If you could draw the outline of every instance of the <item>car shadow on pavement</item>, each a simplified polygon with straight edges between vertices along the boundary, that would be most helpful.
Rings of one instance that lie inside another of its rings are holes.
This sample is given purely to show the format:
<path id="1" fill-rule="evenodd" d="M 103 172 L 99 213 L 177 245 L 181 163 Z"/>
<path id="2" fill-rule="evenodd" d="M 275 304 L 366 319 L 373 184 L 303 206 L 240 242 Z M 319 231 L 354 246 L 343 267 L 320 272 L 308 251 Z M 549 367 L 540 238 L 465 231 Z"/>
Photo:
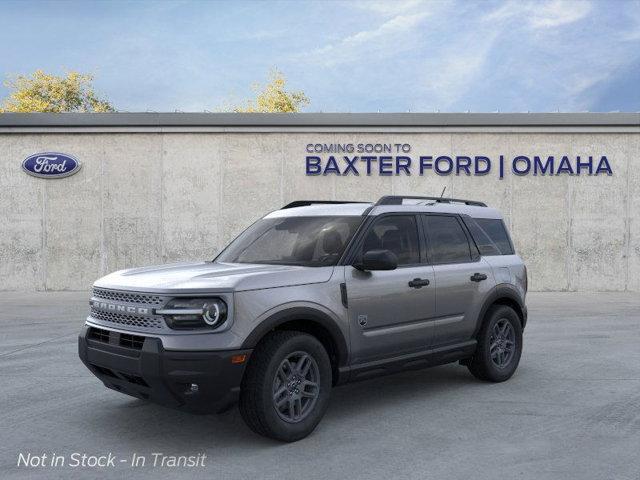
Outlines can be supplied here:
<path id="1" fill-rule="evenodd" d="M 245 449 L 249 443 L 255 449 L 284 444 L 254 435 L 244 424 L 236 406 L 221 414 L 197 415 L 152 404 L 141 400 L 125 398 L 115 393 L 109 396 L 108 405 L 103 404 L 98 413 L 94 412 L 88 421 L 104 435 L 118 438 L 123 444 L 133 448 L 142 445 L 162 445 L 164 441 L 175 450 L 175 445 L 182 445 L 186 452 L 204 444 L 210 448 L 221 444 L 228 448 L 241 444 Z M 386 412 L 396 410 L 409 402 L 414 403 L 428 402 L 430 398 L 464 388 L 476 382 L 464 367 L 456 365 L 447 365 L 428 369 L 409 371 L 348 384 L 333 389 L 330 406 L 321 424 L 332 425 L 352 422 L 356 425 L 361 422 L 378 418 Z"/>

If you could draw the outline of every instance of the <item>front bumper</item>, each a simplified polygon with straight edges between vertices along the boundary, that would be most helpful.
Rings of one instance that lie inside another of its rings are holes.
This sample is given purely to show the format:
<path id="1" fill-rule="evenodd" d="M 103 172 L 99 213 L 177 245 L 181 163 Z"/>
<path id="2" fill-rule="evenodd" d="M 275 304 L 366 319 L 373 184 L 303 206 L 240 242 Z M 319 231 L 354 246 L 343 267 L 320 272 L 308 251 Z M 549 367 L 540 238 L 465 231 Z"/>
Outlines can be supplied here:
<path id="1" fill-rule="evenodd" d="M 170 407 L 180 408 L 199 413 L 220 412 L 237 402 L 241 381 L 251 350 L 199 351 L 177 351 L 165 350 L 160 339 L 136 334 L 127 334 L 111 330 L 85 325 L 78 339 L 79 356 L 82 361 L 107 387 L 126 394 Z M 243 363 L 232 363 L 232 356 L 247 355 Z"/>

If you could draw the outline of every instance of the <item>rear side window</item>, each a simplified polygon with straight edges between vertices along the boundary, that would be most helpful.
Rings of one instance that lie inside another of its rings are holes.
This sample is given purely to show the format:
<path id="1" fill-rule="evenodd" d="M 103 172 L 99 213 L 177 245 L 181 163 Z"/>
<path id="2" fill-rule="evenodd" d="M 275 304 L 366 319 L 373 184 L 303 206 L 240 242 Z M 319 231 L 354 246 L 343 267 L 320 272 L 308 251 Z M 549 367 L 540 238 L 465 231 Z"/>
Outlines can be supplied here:
<path id="1" fill-rule="evenodd" d="M 466 218 L 465 221 L 482 255 L 513 255 L 514 251 L 503 221 L 499 219 Z"/>
<path id="2" fill-rule="evenodd" d="M 469 242 L 461 224 L 458 219 L 452 216 L 424 216 L 424 223 L 429 242 L 431 257 L 431 262 L 435 264 L 454 263 L 462 263 L 471 261 L 471 254 Z"/>

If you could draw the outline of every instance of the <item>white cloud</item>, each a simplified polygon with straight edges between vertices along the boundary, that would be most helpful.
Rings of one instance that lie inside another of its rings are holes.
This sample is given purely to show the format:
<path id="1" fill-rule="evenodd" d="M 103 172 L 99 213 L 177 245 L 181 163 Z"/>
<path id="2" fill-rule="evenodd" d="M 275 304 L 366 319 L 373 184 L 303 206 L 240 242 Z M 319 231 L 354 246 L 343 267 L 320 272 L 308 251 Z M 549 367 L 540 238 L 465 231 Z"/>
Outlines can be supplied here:
<path id="1" fill-rule="evenodd" d="M 470 33 L 460 36 L 436 56 L 426 62 L 425 72 L 423 76 L 424 89 L 432 100 L 434 108 L 446 110 L 462 96 L 467 93 L 472 86 L 478 82 L 498 37 L 500 32 L 487 30 L 478 34 Z"/>
<path id="2" fill-rule="evenodd" d="M 640 40 L 640 0 L 636 0 L 624 5 L 628 8 L 621 11 L 620 16 L 629 20 L 631 26 L 620 33 L 621 40 L 632 42 Z"/>
<path id="3" fill-rule="evenodd" d="M 357 100 L 391 104 L 396 101 L 413 110 L 430 111 L 436 109 L 448 111 L 478 108 L 482 110 L 554 110 L 558 107 L 564 110 L 586 110 L 593 102 L 591 91 L 608 82 L 636 55 L 631 54 L 637 31 L 629 19 L 616 31 L 611 28 L 589 31 L 583 27 L 610 6 L 584 1 L 507 1 L 488 11 L 483 5 L 458 2 L 452 8 L 420 10 L 415 2 L 402 2 L 404 10 L 395 12 L 390 8 L 371 6 L 380 14 L 394 14 L 374 25 L 298 57 L 326 68 L 334 74 L 344 70 L 345 64 L 352 62 L 357 75 L 366 75 L 362 66 L 383 59 L 387 60 L 397 78 L 384 71 L 371 71 L 380 81 L 371 83 L 366 94 L 362 94 L 363 78 L 344 81 L 340 95 L 349 90 Z"/>
<path id="4" fill-rule="evenodd" d="M 399 15 L 384 23 L 374 30 L 367 30 L 359 32 L 342 40 L 340 47 L 346 46 L 353 47 L 397 35 L 417 26 L 426 18 L 427 14 L 423 13 L 409 15 Z M 329 49 L 333 48 L 331 45 Z"/>
<path id="5" fill-rule="evenodd" d="M 350 62 L 371 55 L 384 56 L 411 49 L 413 44 L 413 32 L 430 15 L 424 12 L 404 15 L 398 15 L 383 23 L 375 29 L 363 30 L 352 35 L 346 37 L 336 43 L 330 44 L 299 56 L 300 58 L 330 66 Z"/>
<path id="6" fill-rule="evenodd" d="M 352 4 L 357 8 L 386 16 L 395 16 L 401 13 L 414 11 L 418 9 L 423 9 L 428 6 L 428 2 L 425 0 L 397 0 L 393 1 L 385 0 L 362 0 Z"/>
<path id="7" fill-rule="evenodd" d="M 509 69 L 519 74 L 514 75 L 514 81 L 538 102 L 553 102 L 553 109 L 559 107 L 565 110 L 588 110 L 593 103 L 592 92 L 608 82 L 636 56 L 632 54 L 632 44 L 640 38 L 633 35 L 637 30 L 632 27 L 622 30 L 588 32 L 582 30 L 578 22 L 594 14 L 594 3 L 586 1 L 568 1 L 555 0 L 544 2 L 507 2 L 483 18 L 483 23 L 504 30 L 530 30 L 522 32 L 523 43 L 527 48 L 527 55 L 516 54 L 522 46 L 512 45 L 503 45 L 503 50 L 514 52 L 509 56 Z M 620 16 L 631 20 L 631 16 L 623 9 L 630 3 L 620 2 Z M 603 8 L 611 8 L 611 5 L 599 4 L 599 14 L 603 14 Z M 554 35 L 540 34 L 553 29 Z M 629 46 L 615 40 L 618 39 L 629 42 Z M 531 101 L 522 101 L 525 105 Z M 602 27 L 608 28 L 605 22 Z"/>
<path id="8" fill-rule="evenodd" d="M 529 26 L 535 29 L 540 29 L 551 28 L 569 24 L 576 22 L 586 17 L 592 11 L 592 5 L 590 1 L 584 0 L 553 0 L 545 2 L 533 2 L 515 1 L 511 0 L 483 17 L 486 22 L 497 22 L 511 20 L 524 21 Z"/>
<path id="9" fill-rule="evenodd" d="M 611 77 L 611 73 L 608 71 L 603 71 L 595 74 L 591 74 L 590 76 L 586 77 L 580 73 L 574 73 L 570 74 L 566 87 L 566 96 L 570 99 L 578 98 L 586 91 L 596 85 L 605 81 Z"/>
<path id="10" fill-rule="evenodd" d="M 573 0 L 573 1 L 554 0 L 545 4 L 538 5 L 538 8 L 532 9 L 530 21 L 531 26 L 535 28 L 550 28 L 573 23 L 587 16 L 591 10 L 592 7 L 590 2 Z"/>
<path id="11" fill-rule="evenodd" d="M 524 12 L 525 8 L 525 3 L 511 0 L 504 3 L 498 8 L 490 12 L 482 17 L 482 20 L 487 23 L 494 23 L 502 21 L 511 19 Z"/>

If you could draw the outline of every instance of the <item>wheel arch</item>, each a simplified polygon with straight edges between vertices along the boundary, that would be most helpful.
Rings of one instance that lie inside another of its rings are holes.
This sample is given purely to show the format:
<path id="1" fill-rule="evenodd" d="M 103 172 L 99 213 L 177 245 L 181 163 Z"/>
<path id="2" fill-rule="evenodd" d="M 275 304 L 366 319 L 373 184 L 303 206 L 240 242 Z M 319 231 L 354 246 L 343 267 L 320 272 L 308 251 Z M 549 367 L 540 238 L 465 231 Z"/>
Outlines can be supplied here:
<path id="1" fill-rule="evenodd" d="M 311 307 L 302 307 L 298 306 L 285 309 L 275 313 L 260 321 L 259 325 L 250 333 L 242 344 L 242 348 L 254 348 L 271 332 L 279 330 L 294 330 L 310 334 L 319 340 L 326 349 L 330 359 L 332 368 L 333 384 L 339 383 L 340 369 L 347 364 L 348 358 L 347 340 L 336 322 L 326 313 Z"/>
<path id="2" fill-rule="evenodd" d="M 514 309 L 520 320 L 522 329 L 524 329 L 527 321 L 527 310 L 518 292 L 515 287 L 509 284 L 502 284 L 495 287 L 484 302 L 478 318 L 479 319 L 473 336 L 476 336 L 485 320 L 486 315 L 490 308 L 495 305 L 504 305 Z"/>

